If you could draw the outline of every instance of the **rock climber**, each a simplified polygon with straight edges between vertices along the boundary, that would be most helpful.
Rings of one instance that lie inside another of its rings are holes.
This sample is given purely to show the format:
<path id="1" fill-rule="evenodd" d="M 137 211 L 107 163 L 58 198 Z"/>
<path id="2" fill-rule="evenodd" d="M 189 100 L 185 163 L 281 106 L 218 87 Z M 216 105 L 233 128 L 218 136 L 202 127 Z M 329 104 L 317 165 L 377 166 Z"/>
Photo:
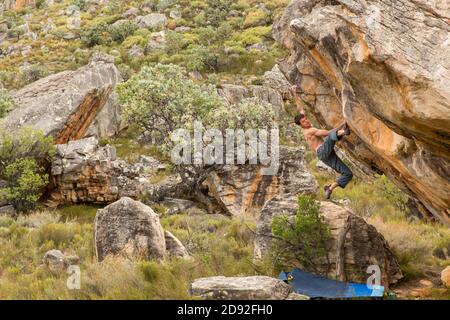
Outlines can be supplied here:
<path id="1" fill-rule="evenodd" d="M 297 109 L 299 113 L 295 118 L 295 123 L 301 127 L 306 141 L 311 149 L 316 152 L 319 159 L 328 166 L 340 174 L 339 178 L 336 181 L 329 185 L 324 186 L 324 191 L 327 199 L 330 199 L 333 192 L 337 187 L 345 188 L 353 178 L 353 174 L 346 164 L 338 157 L 334 149 L 336 142 L 351 134 L 350 130 L 345 122 L 338 127 L 330 131 L 320 129 L 313 127 L 304 112 L 302 101 L 297 92 L 297 86 L 291 86 L 291 92 L 295 101 Z"/>

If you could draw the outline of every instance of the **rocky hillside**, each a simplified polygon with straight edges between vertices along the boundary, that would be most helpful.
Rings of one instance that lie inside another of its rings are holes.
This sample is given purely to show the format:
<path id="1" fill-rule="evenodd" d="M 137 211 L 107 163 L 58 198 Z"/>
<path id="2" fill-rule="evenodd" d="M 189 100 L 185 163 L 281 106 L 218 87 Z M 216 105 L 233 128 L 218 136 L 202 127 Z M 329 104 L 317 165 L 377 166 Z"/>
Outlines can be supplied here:
<path id="1" fill-rule="evenodd" d="M 344 144 L 346 149 L 353 157 L 375 171 L 385 173 L 403 190 L 409 194 L 415 207 L 424 217 L 431 216 L 450 226 L 450 199 L 448 189 L 450 174 L 449 168 L 450 78 L 448 5 L 438 1 L 307 1 L 292 1 L 282 18 L 276 23 L 274 35 L 292 54 L 281 63 L 281 68 L 290 81 L 300 85 L 303 97 L 310 110 L 321 124 L 329 128 L 345 119 L 356 134 Z"/>

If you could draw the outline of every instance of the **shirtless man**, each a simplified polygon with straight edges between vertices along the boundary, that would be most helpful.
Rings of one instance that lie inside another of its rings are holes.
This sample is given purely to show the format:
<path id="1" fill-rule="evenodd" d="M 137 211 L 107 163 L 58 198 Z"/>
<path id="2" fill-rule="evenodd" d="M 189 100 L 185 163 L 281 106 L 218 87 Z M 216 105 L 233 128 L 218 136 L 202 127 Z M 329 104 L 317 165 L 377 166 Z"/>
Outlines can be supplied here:
<path id="1" fill-rule="evenodd" d="M 331 131 L 318 129 L 313 127 L 305 115 L 301 99 L 297 93 L 297 86 L 293 86 L 291 89 L 299 114 L 295 118 L 295 123 L 301 127 L 305 138 L 310 148 L 316 152 L 319 159 L 341 175 L 335 182 L 324 187 L 325 194 L 327 199 L 330 199 L 333 192 L 337 187 L 345 188 L 352 179 L 353 175 L 351 171 L 336 154 L 334 148 L 335 144 L 345 136 L 350 135 L 350 131 L 345 122 L 337 128 Z"/>

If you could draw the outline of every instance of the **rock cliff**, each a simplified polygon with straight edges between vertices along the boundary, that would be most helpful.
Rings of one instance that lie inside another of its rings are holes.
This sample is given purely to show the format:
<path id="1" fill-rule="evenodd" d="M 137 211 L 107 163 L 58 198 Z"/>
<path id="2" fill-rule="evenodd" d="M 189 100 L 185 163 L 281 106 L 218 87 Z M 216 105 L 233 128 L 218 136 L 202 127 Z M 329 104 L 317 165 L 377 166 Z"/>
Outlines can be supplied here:
<path id="1" fill-rule="evenodd" d="M 306 106 L 321 125 L 331 128 L 343 119 L 347 121 L 354 133 L 344 144 L 346 151 L 354 158 L 367 165 L 376 172 L 385 174 L 410 195 L 420 212 L 427 217 L 433 217 L 450 226 L 450 195 L 448 188 L 450 176 L 450 62 L 448 55 L 450 42 L 449 7 L 444 2 L 436 0 L 389 0 L 369 1 L 339 0 L 307 0 L 292 2 L 274 26 L 274 37 L 290 50 L 290 56 L 280 63 L 280 69 L 292 84 L 297 84 Z"/>

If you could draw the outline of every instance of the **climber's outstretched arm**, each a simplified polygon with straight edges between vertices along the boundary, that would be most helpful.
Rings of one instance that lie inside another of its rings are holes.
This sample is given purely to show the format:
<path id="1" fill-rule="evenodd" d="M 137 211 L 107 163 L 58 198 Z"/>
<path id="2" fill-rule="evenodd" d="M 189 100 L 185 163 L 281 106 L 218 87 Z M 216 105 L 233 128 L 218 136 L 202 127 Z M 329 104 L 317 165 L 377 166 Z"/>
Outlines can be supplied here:
<path id="1" fill-rule="evenodd" d="M 299 96 L 297 92 L 297 88 L 298 89 L 296 85 L 295 85 L 291 87 L 290 90 L 293 96 L 296 106 L 298 112 L 302 114 L 304 114 L 303 102 Z"/>

